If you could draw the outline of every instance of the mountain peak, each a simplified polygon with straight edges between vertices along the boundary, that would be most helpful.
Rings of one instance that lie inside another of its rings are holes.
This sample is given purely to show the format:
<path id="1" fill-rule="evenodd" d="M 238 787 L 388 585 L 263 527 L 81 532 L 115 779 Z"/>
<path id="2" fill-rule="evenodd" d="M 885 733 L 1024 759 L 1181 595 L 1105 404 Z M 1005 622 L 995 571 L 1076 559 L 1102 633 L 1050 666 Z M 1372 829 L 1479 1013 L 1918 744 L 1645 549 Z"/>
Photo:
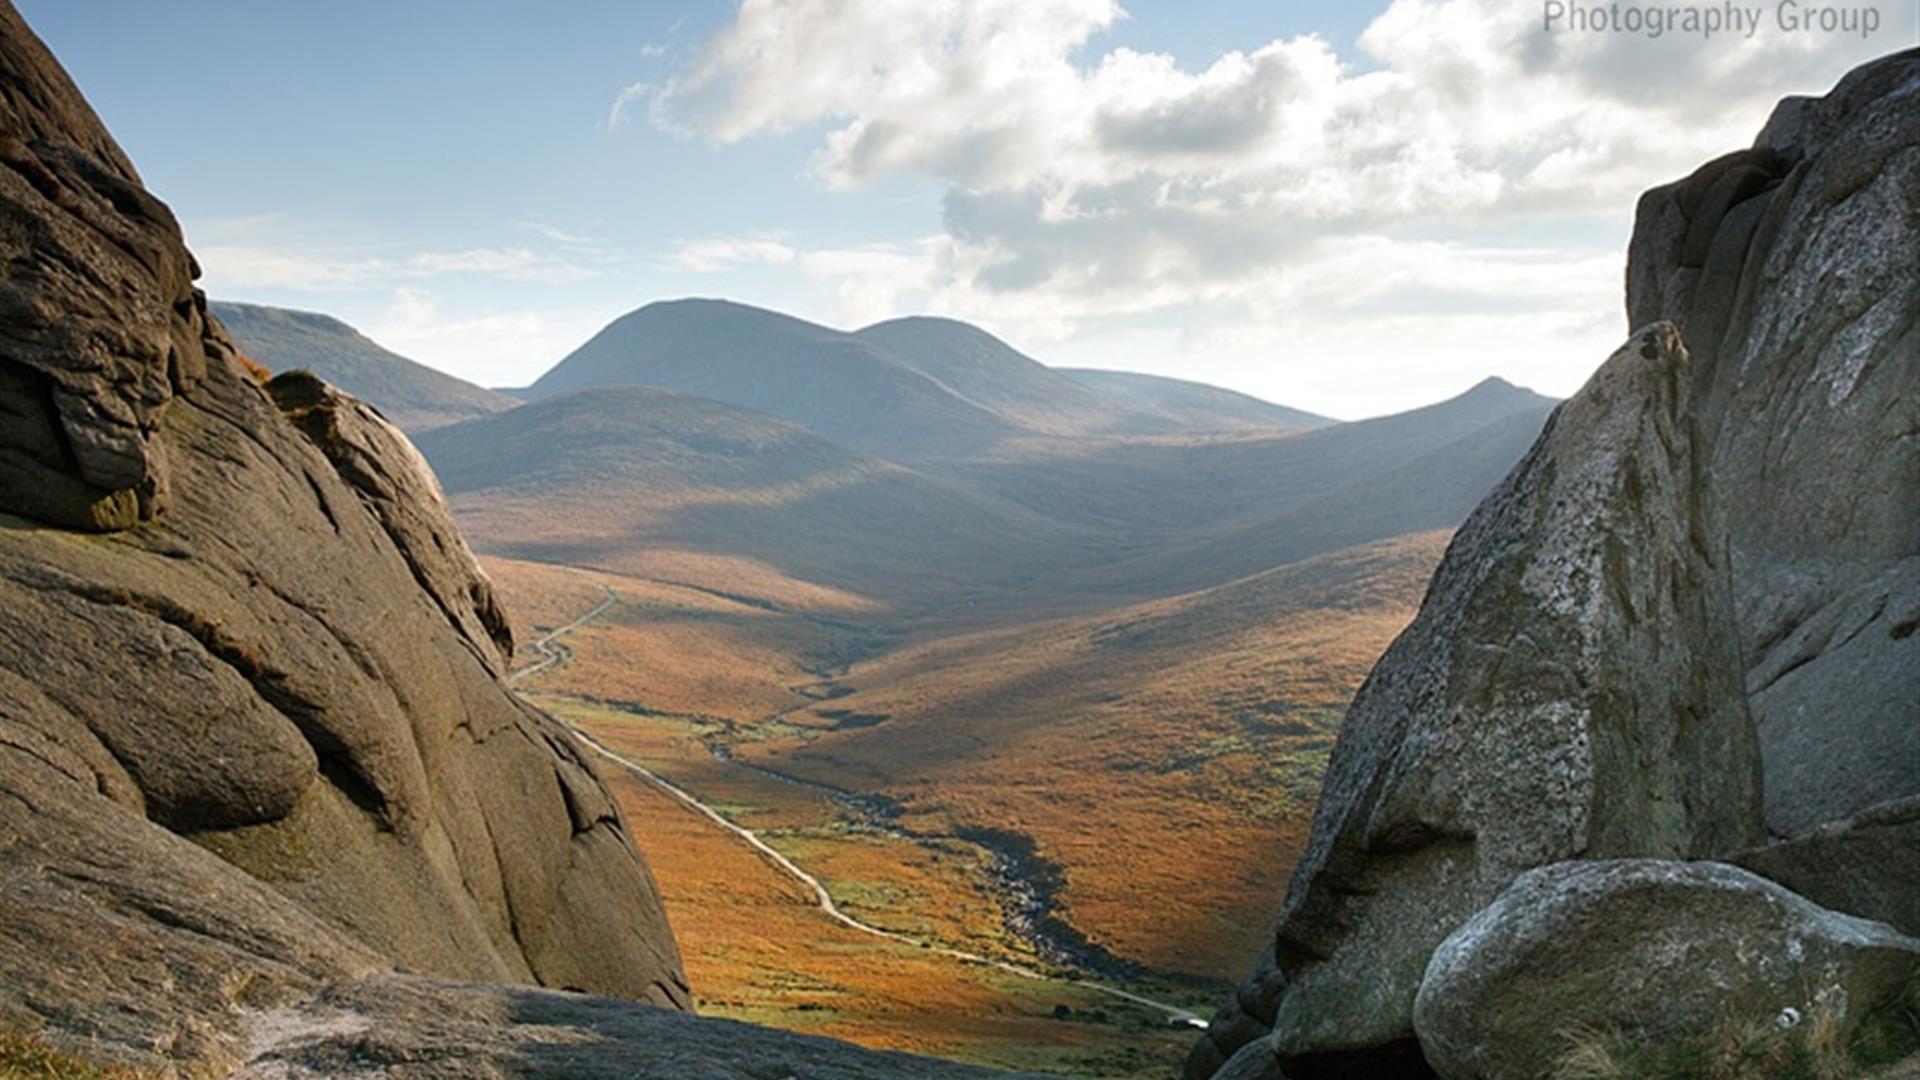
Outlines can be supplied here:
<path id="1" fill-rule="evenodd" d="M 217 301 L 210 306 L 243 352 L 273 370 L 307 369 L 331 384 L 376 406 L 392 422 L 413 435 L 438 426 L 511 408 L 518 402 L 384 349 L 349 324 L 326 314 L 260 305 Z"/>

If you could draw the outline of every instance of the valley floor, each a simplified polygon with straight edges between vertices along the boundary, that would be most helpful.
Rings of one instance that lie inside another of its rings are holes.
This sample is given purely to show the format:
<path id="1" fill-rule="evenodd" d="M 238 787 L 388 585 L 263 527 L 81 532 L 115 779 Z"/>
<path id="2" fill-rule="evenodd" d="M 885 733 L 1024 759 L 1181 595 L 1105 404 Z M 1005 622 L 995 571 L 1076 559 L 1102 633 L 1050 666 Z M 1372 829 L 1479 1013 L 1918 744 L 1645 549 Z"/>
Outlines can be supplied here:
<path id="1" fill-rule="evenodd" d="M 530 698 L 760 839 L 822 884 L 846 917 L 922 944 L 879 937 L 834 921 L 805 884 L 736 834 L 632 771 L 602 763 L 662 887 L 702 1012 L 997 1066 L 1093 1077 L 1172 1073 L 1192 1034 L 1177 1015 L 1102 993 L 1093 981 L 1204 1016 L 1261 933 L 1304 831 L 1333 722 L 1362 672 L 1408 615 L 1442 537 L 1401 540 L 1310 567 L 1305 576 L 1079 620 L 1058 620 L 916 643 L 896 641 L 854 616 L 729 591 L 506 559 L 486 559 L 527 644 L 564 630 L 545 648 L 521 647 L 519 686 Z M 955 958 L 949 949 L 1057 976 L 1054 980 Z M 1311 583 L 1341 590 L 1343 612 L 1316 603 Z M 1235 623 L 1236 608 L 1260 611 L 1257 625 Z M 1271 604 L 1275 590 L 1300 598 L 1291 609 Z M 1138 663 L 1115 663 L 1113 647 L 1127 649 Z M 1152 684 L 1120 687 L 1122 671 Z"/>

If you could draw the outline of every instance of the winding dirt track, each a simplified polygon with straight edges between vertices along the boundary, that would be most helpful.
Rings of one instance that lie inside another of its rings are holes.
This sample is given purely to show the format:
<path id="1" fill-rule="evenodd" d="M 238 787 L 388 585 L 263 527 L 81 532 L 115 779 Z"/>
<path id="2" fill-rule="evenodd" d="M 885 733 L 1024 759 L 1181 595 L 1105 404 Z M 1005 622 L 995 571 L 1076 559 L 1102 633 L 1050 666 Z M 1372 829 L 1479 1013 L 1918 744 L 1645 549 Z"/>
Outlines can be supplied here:
<path id="1" fill-rule="evenodd" d="M 768 844 L 753 831 L 736 824 L 688 792 L 643 765 L 608 748 L 589 733 L 574 726 L 574 734 L 597 753 L 688 806 L 744 842 L 783 873 L 805 886 L 813 893 L 818 909 L 827 917 L 851 930 L 921 949 L 964 963 L 989 967 L 1024 978 L 1074 986 L 1115 997 L 1162 1012 L 1175 1022 L 1203 1028 L 1206 1022 L 1191 1011 L 1101 983 L 1077 979 L 1068 979 L 1029 967 L 995 959 L 873 926 L 849 915 L 839 909 L 824 884 Z M 509 686 L 556 666 L 566 657 L 566 651 L 554 642 L 601 616 L 617 602 L 616 594 L 604 584 L 594 583 L 605 595 L 594 608 L 528 644 L 542 656 L 539 662 L 508 675 Z"/>

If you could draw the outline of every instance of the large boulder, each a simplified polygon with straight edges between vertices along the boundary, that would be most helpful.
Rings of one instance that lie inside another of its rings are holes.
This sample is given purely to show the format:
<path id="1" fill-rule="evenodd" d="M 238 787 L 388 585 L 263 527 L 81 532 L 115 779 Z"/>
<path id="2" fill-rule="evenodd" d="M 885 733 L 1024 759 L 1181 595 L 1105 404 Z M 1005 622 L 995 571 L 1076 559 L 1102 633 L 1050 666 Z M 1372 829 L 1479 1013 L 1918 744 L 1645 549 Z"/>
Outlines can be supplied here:
<path id="1" fill-rule="evenodd" d="M 1882 804 L 1844 821 L 1829 823 L 1796 837 L 1727 856 L 1725 860 L 1762 875 L 1829 909 L 1886 923 L 1910 935 L 1920 936 L 1920 796 Z"/>
<path id="2" fill-rule="evenodd" d="M 149 194 L 65 74 L 10 6 L 0 3 L 0 237 L 9 271 L 0 285 L 0 901 L 0 1019 L 104 1047 L 151 1066 L 184 1060 L 211 1072 L 245 1054 L 238 1007 L 271 1007 L 331 981 L 393 966 L 444 976 L 571 987 L 681 1009 L 691 1000 L 657 891 L 617 807 L 569 731 L 513 695 L 502 682 L 512 645 L 503 617 L 417 453 L 374 412 L 312 380 L 279 383 L 277 402 L 240 361 L 192 282 L 195 270 L 171 214 Z"/>
<path id="3" fill-rule="evenodd" d="M 1627 305 L 1633 325 L 1664 318 L 1676 324 L 1696 360 L 1696 406 L 1708 445 L 1708 490 L 1727 531 L 1716 540 L 1728 550 L 1752 706 L 1767 759 L 1767 819 L 1775 833 L 1789 835 L 1899 796 L 1920 794 L 1920 563 L 1920 320 L 1920 131 L 1920 50 L 1908 50 L 1857 69 L 1824 98 L 1784 100 L 1752 148 L 1708 164 L 1687 179 L 1650 191 L 1640 201 L 1630 253 Z"/>
<path id="4" fill-rule="evenodd" d="M 1722 863 L 1618 860 L 1567 862 L 1526 872 L 1497 900 L 1458 928 L 1433 954 L 1417 999 L 1414 1019 L 1426 1060 L 1444 1077 L 1465 1080 L 1526 1080 L 1559 1074 L 1576 1038 L 1605 1040 L 1616 1057 L 1679 1060 L 1743 1033 L 1817 1023 L 1829 1027 L 1819 1037 L 1841 1047 L 1869 1009 L 1900 1002 L 1920 972 L 1920 940 L 1902 935 L 1883 924 L 1835 913 L 1746 871 Z"/>

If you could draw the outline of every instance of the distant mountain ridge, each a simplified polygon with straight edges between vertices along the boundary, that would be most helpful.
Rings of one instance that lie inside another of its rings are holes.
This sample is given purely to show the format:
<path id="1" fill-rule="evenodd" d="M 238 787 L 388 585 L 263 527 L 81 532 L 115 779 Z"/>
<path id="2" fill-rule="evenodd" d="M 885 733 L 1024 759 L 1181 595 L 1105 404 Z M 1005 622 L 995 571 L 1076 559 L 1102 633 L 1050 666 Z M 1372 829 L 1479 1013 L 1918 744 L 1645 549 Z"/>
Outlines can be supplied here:
<path id="1" fill-rule="evenodd" d="M 1088 368 L 1055 368 L 1060 376 L 1142 413 L 1162 417 L 1176 425 L 1221 424 L 1237 421 L 1251 430 L 1281 428 L 1306 430 L 1339 423 L 1334 419 L 1201 382 L 1135 372 Z"/>
<path id="2" fill-rule="evenodd" d="M 968 486 L 847 448 L 796 424 L 713 400 L 650 387 L 615 387 L 575 392 L 419 435 L 417 442 L 469 527 L 491 551 L 519 557 L 600 566 L 630 573 L 635 552 L 666 549 L 750 560 L 805 580 L 896 599 L 964 588 L 981 567 L 1060 565 L 1088 539 L 1038 513 Z"/>
<path id="3" fill-rule="evenodd" d="M 852 449 L 905 461 L 980 453 L 1020 431 L 1013 421 L 965 399 L 881 349 L 854 336 L 773 312 L 725 301 L 683 300 L 650 304 L 615 320 L 529 386 L 529 399 L 536 401 L 579 390 L 627 386 L 653 386 L 762 412 L 802 425 Z"/>
<path id="4" fill-rule="evenodd" d="M 1344 423 L 1197 383 L 1129 373 L 1051 369 L 970 324 L 929 316 L 889 320 L 850 334 L 731 301 L 685 300 L 651 304 L 613 322 L 525 391 L 526 404 L 411 363 L 325 315 L 225 304 L 242 345 L 275 367 L 301 366 L 354 387 L 408 427 L 483 548 L 529 559 L 588 562 L 633 573 L 665 551 L 701 553 L 869 598 L 891 597 L 902 615 L 1027 604 L 1041 583 L 1061 610 L 1078 610 L 1091 597 L 1137 600 L 1198 589 L 1340 547 L 1454 525 L 1530 443 L 1554 401 L 1494 377 L 1449 400 L 1387 417 Z"/>
<path id="5" fill-rule="evenodd" d="M 305 368 L 342 390 L 375 405 L 393 424 L 411 433 L 512 408 L 519 402 L 416 362 L 379 346 L 348 324 L 325 314 L 260 305 L 221 301 L 209 305 L 227 327 L 242 351 L 275 372 Z"/>
<path id="6" fill-rule="evenodd" d="M 950 319 L 927 317 L 895 319 L 849 333 L 728 300 L 685 299 L 649 304 L 616 320 L 529 386 L 523 396 L 530 401 L 591 387 L 649 385 L 710 398 L 786 419 L 855 449 L 907 462 L 983 455 L 1015 438 L 1266 433 L 1324 425 L 1325 419 L 1218 390 L 1214 396 L 1190 392 L 1174 405 L 1140 392 L 1115 393 L 1098 381 L 1073 378 L 1033 360 L 980 328 Z"/>

